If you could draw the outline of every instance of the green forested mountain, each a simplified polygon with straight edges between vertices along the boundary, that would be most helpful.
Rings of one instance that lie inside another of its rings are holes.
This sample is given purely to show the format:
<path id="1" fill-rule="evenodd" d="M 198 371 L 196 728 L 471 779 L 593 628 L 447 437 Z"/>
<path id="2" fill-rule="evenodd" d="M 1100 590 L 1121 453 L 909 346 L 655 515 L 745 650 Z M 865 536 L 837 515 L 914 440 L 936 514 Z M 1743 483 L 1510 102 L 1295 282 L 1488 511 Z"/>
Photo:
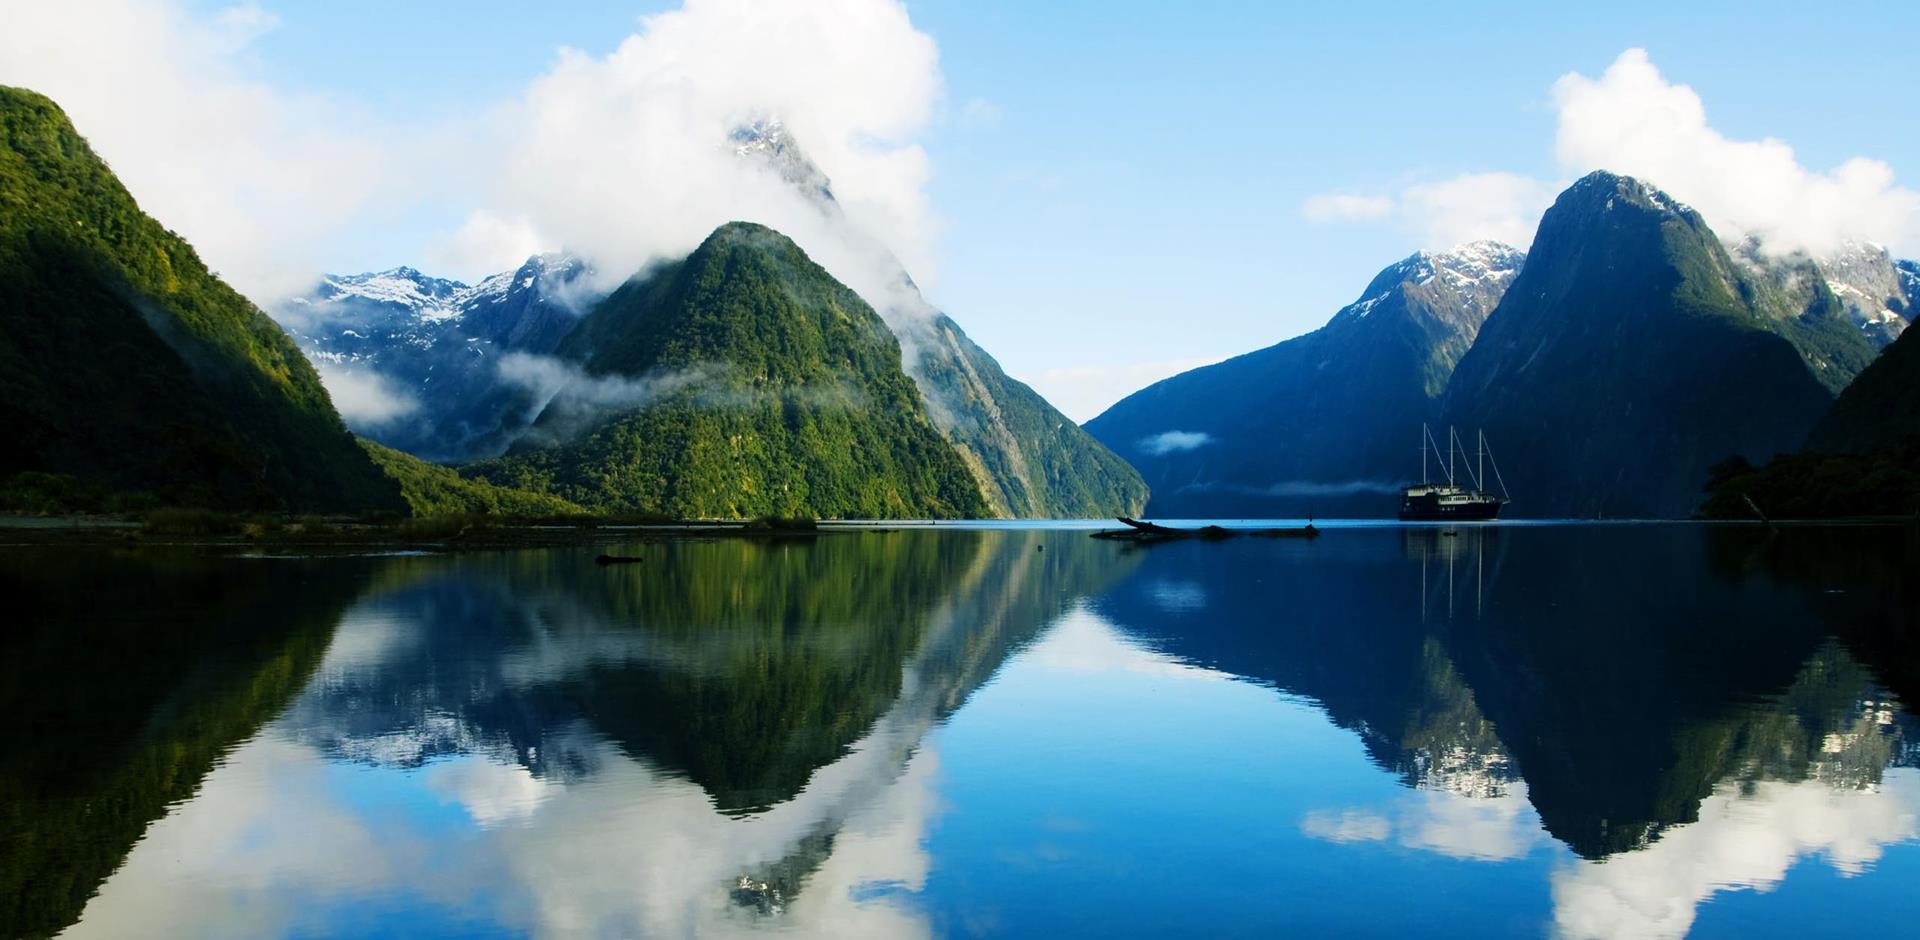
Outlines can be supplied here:
<path id="1" fill-rule="evenodd" d="M 1086 518 L 1140 514 L 1148 502 L 1148 487 L 1134 468 L 1025 384 L 1011 377 L 947 315 L 937 313 L 906 326 L 917 365 L 911 371 L 934 423 L 961 454 L 987 498 L 991 515 L 1022 518 Z"/>
<path id="2" fill-rule="evenodd" d="M 485 480 L 464 478 L 455 469 L 429 462 L 370 440 L 361 439 L 360 444 L 385 474 L 397 483 L 411 513 L 416 517 L 473 514 L 532 517 L 582 514 L 582 508 L 561 498 L 541 493 L 532 493 L 496 485 Z"/>
<path id="3" fill-rule="evenodd" d="M 1842 392 L 1811 432 L 1802 451 L 1777 457 L 1758 468 L 1745 460 L 1733 460 L 1716 467 L 1700 514 L 1714 518 L 1751 518 L 1754 504 L 1769 516 L 1781 518 L 1828 518 L 1854 516 L 1907 516 L 1920 514 L 1920 334 L 1909 328 Z"/>
<path id="4" fill-rule="evenodd" d="M 1596 171 L 1560 195 L 1541 222 L 1527 262 L 1452 376 L 1444 413 L 1462 427 L 1484 427 L 1500 453 L 1517 514 L 1536 516 L 1685 516 L 1696 506 L 1710 466 L 1733 454 L 1757 460 L 1797 446 L 1845 380 L 1816 373 L 1816 361 L 1834 363 L 1849 346 L 1825 325 L 1830 307 L 1815 296 L 1812 323 L 1787 314 L 1797 303 L 1775 299 L 1734 259 L 1697 213 L 1640 181 Z"/>
<path id="5" fill-rule="evenodd" d="M 1138 466 L 1152 488 L 1152 514 L 1197 517 L 1286 517 L 1310 514 L 1384 516 L 1397 506 L 1396 486 L 1417 472 L 1419 424 L 1434 417 L 1448 377 L 1525 259 L 1521 253 L 1501 244 L 1481 241 L 1441 254 L 1420 253 L 1382 270 L 1356 300 L 1319 330 L 1240 357 L 1178 375 L 1131 395 L 1089 423 L 1086 429 Z"/>
<path id="6" fill-rule="evenodd" d="M 892 269 L 897 288 L 890 302 L 876 297 L 889 324 L 903 344 L 906 370 L 917 386 L 932 421 L 958 451 L 981 488 L 993 516 L 1029 518 L 1084 518 L 1139 514 L 1147 503 L 1148 489 L 1134 468 L 1057 410 L 1029 386 L 1014 379 L 949 316 L 928 305 L 902 264 L 878 247 Z M 867 237 L 848 222 L 825 173 L 813 164 L 780 121 L 757 121 L 737 128 L 732 135 L 739 157 L 759 161 L 813 202 L 844 238 L 859 244 Z"/>
<path id="7" fill-rule="evenodd" d="M 728 223 L 686 258 L 631 281 L 599 304 L 561 346 L 559 355 L 582 369 L 577 381 L 548 404 L 526 439 L 505 457 L 474 466 L 475 473 L 489 480 L 561 496 L 591 509 L 653 511 L 681 517 L 729 518 L 765 515 L 880 518 L 971 517 L 986 514 L 988 504 L 959 456 L 930 421 L 913 384 L 902 370 L 899 343 L 871 308 L 780 234 L 751 223 Z"/>
<path id="8" fill-rule="evenodd" d="M 30 91 L 0 87 L 0 431 L 9 443 L 0 453 L 0 480 L 27 470 L 63 474 L 106 490 L 151 492 L 164 501 L 248 508 L 337 509 L 402 508 L 397 486 L 382 474 L 345 429 L 311 365 L 269 318 L 208 270 L 189 245 L 143 212 L 53 102 Z"/>
<path id="9" fill-rule="evenodd" d="M 1920 335 L 1920 331 L 1907 330 L 1846 388 L 1811 433 L 1807 443 L 1812 450 L 1834 453 L 1867 453 L 1892 451 L 1920 435 Z"/>

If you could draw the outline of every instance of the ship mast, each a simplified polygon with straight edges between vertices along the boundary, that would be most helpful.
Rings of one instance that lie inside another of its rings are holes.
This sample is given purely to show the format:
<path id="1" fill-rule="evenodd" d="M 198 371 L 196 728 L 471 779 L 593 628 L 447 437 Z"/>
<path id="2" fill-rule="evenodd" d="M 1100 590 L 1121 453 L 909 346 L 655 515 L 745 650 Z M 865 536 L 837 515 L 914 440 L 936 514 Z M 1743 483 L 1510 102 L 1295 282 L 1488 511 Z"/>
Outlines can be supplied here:
<path id="1" fill-rule="evenodd" d="M 1450 484 L 1454 483 L 1455 479 L 1455 449 L 1456 436 L 1454 428 L 1450 424 L 1449 429 L 1449 449 L 1447 465 L 1447 474 Z"/>
<path id="2" fill-rule="evenodd" d="M 1422 484 L 1426 485 L 1430 483 L 1428 468 L 1428 441 L 1430 437 L 1430 432 L 1427 425 L 1423 422 L 1422 429 L 1422 440 L 1420 445 L 1422 464 Z"/>

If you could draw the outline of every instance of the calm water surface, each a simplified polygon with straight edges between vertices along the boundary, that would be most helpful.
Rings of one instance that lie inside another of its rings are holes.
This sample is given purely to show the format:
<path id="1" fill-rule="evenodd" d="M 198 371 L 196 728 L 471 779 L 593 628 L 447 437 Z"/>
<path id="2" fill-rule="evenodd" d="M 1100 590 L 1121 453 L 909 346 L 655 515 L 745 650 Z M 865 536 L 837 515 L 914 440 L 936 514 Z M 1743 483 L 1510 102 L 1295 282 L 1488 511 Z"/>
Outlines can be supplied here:
<path id="1" fill-rule="evenodd" d="M 1590 937 L 1904 935 L 1920 916 L 1920 690 L 1920 537 L 1904 528 L 1567 527 L 1336 529 L 1315 542 L 1256 540 L 1135 547 L 1039 529 L 867 531 L 785 542 L 679 541 L 441 557 L 271 559 L 179 551 L 0 551 L 8 624 L 0 635 L 0 936 L 146 937 L 875 935 L 1417 935 Z M 609 547 L 647 560 L 612 569 L 590 562 Z"/>

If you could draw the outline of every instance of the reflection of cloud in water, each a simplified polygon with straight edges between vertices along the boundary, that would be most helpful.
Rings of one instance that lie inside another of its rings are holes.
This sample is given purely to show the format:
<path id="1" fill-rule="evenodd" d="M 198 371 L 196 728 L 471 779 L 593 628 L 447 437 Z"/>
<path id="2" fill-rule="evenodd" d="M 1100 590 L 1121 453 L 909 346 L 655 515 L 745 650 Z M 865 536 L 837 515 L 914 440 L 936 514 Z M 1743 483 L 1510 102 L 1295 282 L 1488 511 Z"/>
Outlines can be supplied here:
<path id="1" fill-rule="evenodd" d="M 209 938 L 274 936 L 312 925 L 300 920 L 314 898 L 294 885 L 323 885 L 332 894 L 370 896 L 401 889 L 431 901 L 452 904 L 471 897 L 477 859 L 464 852 L 448 852 L 390 814 L 372 818 L 341 798 L 341 772 L 368 779 L 375 771 L 336 768 L 310 749 L 268 732 L 241 747 L 205 778 L 199 796 L 153 824 L 64 937 L 168 936 Z"/>
<path id="2" fill-rule="evenodd" d="M 523 765 L 501 763 L 478 757 L 463 756 L 430 764 L 421 771 L 420 778 L 427 788 L 447 796 L 459 803 L 477 825 L 488 828 L 502 823 L 529 819 L 542 803 L 560 788 L 552 781 L 537 777 Z"/>
<path id="3" fill-rule="evenodd" d="M 827 768 L 795 799 L 750 818 L 722 816 L 699 786 L 660 775 L 605 745 L 598 774 L 565 785 L 534 778 L 522 767 L 470 756 L 434 762 L 415 770 L 338 765 L 269 729 L 207 777 L 201 795 L 156 824 L 91 904 L 70 935 L 237 937 L 338 932 L 341 925 L 312 920 L 363 904 L 428 904 L 539 936 L 725 935 L 754 928 L 752 915 L 730 903 L 727 890 L 743 871 L 777 861 L 811 832 L 832 825 L 831 848 L 780 918 L 783 927 L 812 935 L 911 936 L 930 932 L 916 913 L 893 897 L 922 888 L 930 865 L 921 844 L 938 799 L 932 788 L 938 760 L 923 746 L 899 770 L 890 728 Z M 459 805 L 475 825 L 419 817 L 407 809 L 422 792 Z M 342 787 L 341 774 L 353 775 L 361 784 Z"/>
<path id="4" fill-rule="evenodd" d="M 923 740 L 953 691 L 942 675 L 926 676 L 919 661 L 904 663 L 898 699 L 841 758 L 818 768 L 795 796 L 752 816 L 722 814 L 701 786 L 634 759 L 597 735 L 557 729 L 542 743 L 574 749 L 594 773 L 567 777 L 531 773 L 504 741 L 495 741 L 462 717 L 431 708 L 389 732 L 364 737 L 330 732 L 318 699 L 381 668 L 380 656 L 417 648 L 420 624 L 364 608 L 348 620 L 301 701 L 207 776 L 198 795 L 155 824 L 86 909 L 73 936 L 159 935 L 212 937 L 339 932 L 326 914 L 364 907 L 432 905 L 458 918 L 546 936 L 723 935 L 765 927 L 729 893 L 743 876 L 784 863 L 803 872 L 806 889 L 781 899 L 779 926 L 805 934 L 900 937 L 931 932 L 906 900 L 923 887 L 930 866 L 922 842 L 939 801 L 932 787 L 938 760 Z M 540 674 L 653 655 L 645 642 L 563 643 L 542 647 L 537 637 L 504 657 Z M 928 640 L 960 626 L 956 610 L 933 617 Z M 417 811 L 421 801 L 460 807 L 457 817 Z M 334 764 L 338 756 L 373 764 Z"/>
<path id="5" fill-rule="evenodd" d="M 1750 785 L 1750 793 L 1729 782 L 1702 803 L 1698 822 L 1668 830 L 1651 846 L 1600 861 L 1576 861 L 1556 871 L 1552 879 L 1558 933 L 1570 937 L 1614 938 L 1679 937 L 1689 932 L 1699 904 L 1721 891 L 1744 889 L 1772 890 L 1798 860 L 1816 855 L 1846 876 L 1861 873 L 1880 857 L 1885 846 L 1917 837 L 1916 813 L 1920 813 L 1920 772 L 1895 768 L 1876 786 L 1842 790 L 1817 779 L 1791 783 L 1770 781 Z"/>
<path id="6" fill-rule="evenodd" d="M 1353 808 L 1309 811 L 1301 822 L 1301 830 L 1310 837 L 1338 843 L 1391 841 L 1408 848 L 1424 850 L 1456 858 L 1493 861 L 1521 858 L 1548 839 L 1527 799 L 1524 783 L 1515 783 L 1499 796 L 1475 797 L 1445 790 L 1415 790 L 1398 795 L 1386 809 Z"/>
<path id="7" fill-rule="evenodd" d="M 1392 824 L 1385 816 L 1370 810 L 1351 808 L 1343 810 L 1313 810 L 1306 814 L 1301 825 L 1302 831 L 1311 837 L 1337 843 L 1384 841 L 1391 835 Z"/>
<path id="8" fill-rule="evenodd" d="M 316 677 L 317 682 L 340 681 L 349 676 L 370 672 L 418 644 L 420 635 L 415 621 L 405 614 L 368 605 L 360 605 L 343 617 L 330 642 Z"/>
<path id="9" fill-rule="evenodd" d="M 1186 580 L 1163 579 L 1155 580 L 1149 587 L 1149 592 L 1156 606 L 1165 611 L 1173 613 L 1193 612 L 1204 608 L 1207 602 L 1207 594 L 1205 588 L 1197 582 Z"/>
<path id="10" fill-rule="evenodd" d="M 1032 666 L 1064 672 L 1077 673 L 1125 672 L 1150 674 L 1183 679 L 1234 679 L 1231 674 L 1190 664 L 1180 659 L 1158 652 L 1127 636 L 1106 619 L 1082 605 L 1064 615 L 1036 642 L 1022 654 L 1022 662 Z"/>

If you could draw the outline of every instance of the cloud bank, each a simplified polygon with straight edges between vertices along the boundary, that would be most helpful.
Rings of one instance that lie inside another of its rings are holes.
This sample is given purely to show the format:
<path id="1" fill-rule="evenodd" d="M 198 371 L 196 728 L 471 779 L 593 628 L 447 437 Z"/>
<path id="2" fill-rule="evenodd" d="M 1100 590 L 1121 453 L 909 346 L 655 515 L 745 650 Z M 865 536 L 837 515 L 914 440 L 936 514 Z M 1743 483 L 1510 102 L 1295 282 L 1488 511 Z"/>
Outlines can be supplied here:
<path id="1" fill-rule="evenodd" d="M 1801 166 L 1791 146 L 1773 137 L 1751 142 L 1731 139 L 1708 125 L 1703 101 L 1691 87 L 1667 81 L 1643 49 L 1628 49 L 1597 80 L 1572 72 L 1554 83 L 1553 96 L 1559 116 L 1555 155 L 1569 170 L 1604 169 L 1645 178 L 1698 209 L 1723 238 L 1757 237 L 1772 250 L 1830 253 L 1850 239 L 1911 247 L 1920 231 L 1920 192 L 1896 185 L 1892 168 L 1883 161 L 1857 156 L 1824 173 Z"/>
<path id="2" fill-rule="evenodd" d="M 286 92 L 249 77 L 249 45 L 278 24 L 273 15 L 250 3 L 198 17 L 173 0 L 65 0 L 59 3 L 9 4 L 0 38 L 0 83 L 28 88 L 53 98 L 146 210 L 192 243 L 209 265 L 250 297 L 265 299 L 286 295 L 309 284 L 323 246 L 351 227 L 364 227 L 365 215 L 386 183 L 401 158 L 369 119 L 323 97 Z"/>
<path id="3" fill-rule="evenodd" d="M 1663 77 L 1643 48 L 1624 50 L 1598 78 L 1570 72 L 1553 83 L 1552 98 L 1558 119 L 1553 152 L 1561 175 L 1547 180 L 1509 172 L 1478 172 L 1370 192 L 1354 191 L 1316 195 L 1302 203 L 1302 217 L 1313 223 L 1384 221 L 1413 233 L 1434 249 L 1486 237 L 1522 247 L 1530 244 L 1540 216 L 1572 178 L 1601 169 L 1643 178 L 1697 209 L 1723 239 L 1757 237 L 1769 252 L 1830 254 L 1849 241 L 1869 241 L 1907 252 L 1920 247 L 1920 192 L 1897 184 L 1892 168 L 1884 161 L 1856 156 L 1825 172 L 1804 167 L 1789 144 L 1777 139 L 1738 140 L 1709 125 L 1705 105 L 1696 90 Z"/>
<path id="4" fill-rule="evenodd" d="M 323 359 L 316 359 L 313 364 L 336 409 L 346 423 L 355 428 L 377 427 L 415 412 L 421 405 L 416 398 L 392 381 L 375 372 L 356 369 Z"/>
<path id="5" fill-rule="evenodd" d="M 640 29 L 603 58 L 563 49 L 556 63 L 499 112 L 485 133 L 499 160 L 481 183 L 481 204 L 465 227 L 447 237 L 441 252 L 458 270 L 483 271 L 510 265 L 529 241 L 579 252 L 617 281 L 658 258 L 682 256 L 721 223 L 738 219 L 762 222 L 792 237 L 820 262 L 875 303 L 897 271 L 873 241 L 849 233 L 884 233 L 887 247 L 923 278 L 932 266 L 933 217 L 924 190 L 929 174 L 927 156 L 913 138 L 928 124 L 943 93 L 936 48 L 895 0 L 832 0 L 806 3 L 751 0 L 689 0 L 681 9 L 641 19 Z M 838 219 L 762 160 L 734 158 L 728 134 L 745 124 L 777 119 L 828 177 L 845 220 Z"/>
<path id="6" fill-rule="evenodd" d="M 924 189 L 931 171 L 916 139 L 942 104 L 943 89 L 934 40 L 914 27 L 899 0 L 688 0 L 680 9 L 641 18 L 637 30 L 604 57 L 562 48 L 549 68 L 511 98 L 424 125 L 384 126 L 334 100 L 289 91 L 262 79 L 253 43 L 278 25 L 275 16 L 250 3 L 202 14 L 179 0 L 76 0 L 20 6 L 0 33 L 0 83 L 32 88 L 58 101 L 148 212 L 190 240 L 213 268 L 256 301 L 271 302 L 307 289 L 345 238 L 432 204 L 465 207 L 420 253 L 450 275 L 469 281 L 515 266 L 535 251 L 571 249 L 616 283 L 657 259 L 683 255 L 720 224 L 737 219 L 762 222 L 791 236 L 828 269 L 880 306 L 901 262 L 925 284 L 932 273 L 935 223 Z M 778 118 L 831 180 L 839 211 L 835 219 L 763 161 L 733 157 L 727 135 L 738 126 Z M 993 107 L 982 100 L 962 109 L 967 121 L 989 120 Z"/>

